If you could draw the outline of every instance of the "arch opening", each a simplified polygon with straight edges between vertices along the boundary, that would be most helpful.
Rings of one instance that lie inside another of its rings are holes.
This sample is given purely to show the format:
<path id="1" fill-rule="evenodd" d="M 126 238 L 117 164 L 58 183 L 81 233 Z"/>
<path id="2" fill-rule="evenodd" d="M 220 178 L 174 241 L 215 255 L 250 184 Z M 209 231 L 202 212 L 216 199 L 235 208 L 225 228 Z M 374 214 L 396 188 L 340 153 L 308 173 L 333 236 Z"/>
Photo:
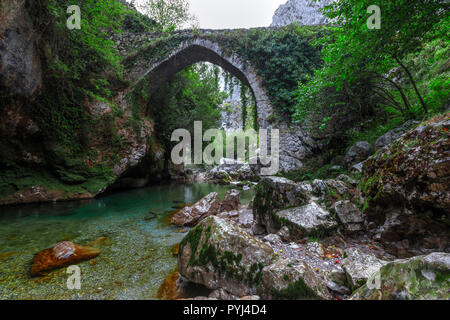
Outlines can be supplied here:
<path id="1" fill-rule="evenodd" d="M 197 63 L 204 62 L 208 62 L 221 67 L 224 70 L 228 72 L 240 80 L 240 81 L 251 88 L 253 96 L 255 96 L 252 85 L 242 70 L 214 51 L 205 47 L 198 45 L 191 45 L 177 52 L 161 63 L 152 69 L 146 74 L 151 80 L 150 93 L 158 89 L 161 85 L 169 80 L 176 74 L 186 68 Z"/>
<path id="2" fill-rule="evenodd" d="M 257 122 L 259 128 L 270 128 L 269 117 L 273 112 L 270 101 L 262 84 L 262 80 L 256 73 L 255 69 L 248 63 L 239 57 L 236 53 L 223 51 L 219 44 L 207 40 L 199 39 L 195 39 L 190 41 L 183 43 L 176 49 L 164 60 L 154 64 L 148 68 L 142 78 L 147 78 L 149 83 L 148 91 L 150 96 L 157 91 L 161 86 L 172 78 L 175 74 L 192 65 L 201 62 L 208 62 L 218 66 L 238 79 L 244 84 L 249 87 L 256 105 L 258 117 Z"/>

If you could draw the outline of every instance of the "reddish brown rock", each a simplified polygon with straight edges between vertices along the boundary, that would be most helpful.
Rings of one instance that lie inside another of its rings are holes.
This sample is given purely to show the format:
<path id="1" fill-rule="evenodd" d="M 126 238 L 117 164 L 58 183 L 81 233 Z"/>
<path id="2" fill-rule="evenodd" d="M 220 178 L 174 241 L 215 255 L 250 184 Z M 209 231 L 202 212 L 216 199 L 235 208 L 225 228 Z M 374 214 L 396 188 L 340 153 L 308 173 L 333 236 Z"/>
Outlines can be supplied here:
<path id="1" fill-rule="evenodd" d="M 180 244 L 178 243 L 173 246 L 171 251 L 173 256 L 177 256 L 179 253 L 179 246 Z"/>
<path id="2" fill-rule="evenodd" d="M 227 192 L 221 205 L 220 212 L 228 212 L 238 210 L 240 206 L 240 192 L 237 190 L 235 190 L 234 189 Z"/>
<path id="3" fill-rule="evenodd" d="M 217 193 L 214 192 L 209 194 L 196 203 L 192 206 L 188 206 L 182 209 L 173 215 L 171 219 L 171 224 L 179 226 L 195 226 L 199 222 L 209 216 L 219 213 L 221 202 Z"/>
<path id="4" fill-rule="evenodd" d="M 68 241 L 58 243 L 55 247 L 45 249 L 34 256 L 30 273 L 31 276 L 36 276 L 44 274 L 45 272 L 75 264 L 94 258 L 100 254 L 100 250 L 92 247 L 84 247 Z"/>
<path id="5" fill-rule="evenodd" d="M 179 276 L 178 270 L 175 270 L 171 273 L 170 273 L 161 285 L 157 293 L 157 298 L 163 300 L 176 300 L 181 298 L 181 292 L 178 290 L 177 283 Z"/>

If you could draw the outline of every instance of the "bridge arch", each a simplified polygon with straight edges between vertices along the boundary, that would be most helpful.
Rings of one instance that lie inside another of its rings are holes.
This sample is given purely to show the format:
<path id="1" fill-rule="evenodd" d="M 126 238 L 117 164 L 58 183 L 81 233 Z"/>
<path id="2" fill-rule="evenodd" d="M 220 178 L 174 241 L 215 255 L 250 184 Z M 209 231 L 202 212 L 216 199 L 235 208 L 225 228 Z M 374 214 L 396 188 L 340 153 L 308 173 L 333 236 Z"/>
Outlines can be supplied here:
<path id="1" fill-rule="evenodd" d="M 149 92 L 151 94 L 157 90 L 163 83 L 167 82 L 170 78 L 190 65 L 200 62 L 209 62 L 219 66 L 236 77 L 250 88 L 256 103 L 258 118 L 258 124 L 260 128 L 270 128 L 268 118 L 273 112 L 271 104 L 266 92 L 263 86 L 261 78 L 257 75 L 255 69 L 249 64 L 243 60 L 234 53 L 228 54 L 223 51 L 218 43 L 202 39 L 194 39 L 180 44 L 178 48 L 172 51 L 170 55 L 163 60 L 155 63 L 145 70 L 142 77 L 150 79 Z"/>

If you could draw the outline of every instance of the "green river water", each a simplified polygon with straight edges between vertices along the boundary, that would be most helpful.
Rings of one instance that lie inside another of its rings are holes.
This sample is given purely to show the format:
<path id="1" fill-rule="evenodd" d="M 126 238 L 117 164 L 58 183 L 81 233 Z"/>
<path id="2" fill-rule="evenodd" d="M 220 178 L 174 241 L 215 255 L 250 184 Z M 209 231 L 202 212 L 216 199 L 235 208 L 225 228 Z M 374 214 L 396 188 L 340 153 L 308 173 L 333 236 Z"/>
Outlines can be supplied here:
<path id="1" fill-rule="evenodd" d="M 168 225 L 168 218 L 173 207 L 185 202 L 194 203 L 210 192 L 216 191 L 222 199 L 229 187 L 210 184 L 167 184 L 114 193 L 100 198 L 87 201 L 5 207 L 0 207 L 0 299 L 156 299 L 158 289 L 168 274 L 176 268 L 176 258 L 172 254 L 172 247 L 184 237 L 188 229 Z M 81 245 L 92 245 L 101 249 L 101 254 L 93 260 L 80 263 L 81 273 L 81 290 L 67 290 L 67 280 L 69 276 L 65 268 L 54 271 L 43 277 L 30 278 L 29 271 L 34 254 L 42 250 L 53 246 L 60 241 L 71 241 Z M 242 203 L 248 203 L 252 195 L 252 190 L 242 192 Z M 95 242 L 100 237 L 103 241 Z"/>

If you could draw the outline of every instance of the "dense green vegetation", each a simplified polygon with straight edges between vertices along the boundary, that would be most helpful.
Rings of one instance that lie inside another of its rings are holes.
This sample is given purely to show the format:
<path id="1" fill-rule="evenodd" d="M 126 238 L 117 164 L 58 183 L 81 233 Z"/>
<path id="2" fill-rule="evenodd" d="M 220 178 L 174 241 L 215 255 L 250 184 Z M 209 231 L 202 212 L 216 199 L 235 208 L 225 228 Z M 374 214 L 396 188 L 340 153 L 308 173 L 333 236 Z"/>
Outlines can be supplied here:
<path id="1" fill-rule="evenodd" d="M 372 13 L 367 13 L 367 8 L 374 3 L 368 0 L 346 0 L 333 3 L 325 8 L 325 14 L 335 22 L 335 26 L 315 43 L 322 48 L 321 52 L 324 63 L 322 68 L 316 70 L 314 77 L 307 82 L 301 80 L 297 92 L 297 106 L 294 118 L 299 122 L 304 123 L 311 119 L 314 113 L 322 115 L 322 128 L 326 126 L 330 114 L 336 115 L 342 112 L 358 114 L 360 120 L 371 118 L 376 120 L 376 131 L 381 132 L 380 128 L 390 119 L 397 123 L 410 118 L 416 118 L 442 111 L 449 98 L 448 63 L 449 14 L 448 7 L 442 0 L 424 1 L 390 0 L 380 1 L 376 4 L 381 8 L 381 29 L 368 29 L 367 22 Z M 386 129 L 393 127 L 389 124 Z"/>
<path id="2" fill-rule="evenodd" d="M 325 6 L 325 14 L 336 23 L 326 29 L 314 44 L 321 52 L 323 63 L 307 81 L 300 80 L 296 94 L 296 106 L 293 120 L 327 143 L 322 144 L 327 148 L 311 160 L 307 162 L 302 170 L 289 174 L 290 178 L 297 180 L 332 177 L 343 172 L 343 169 L 335 170 L 335 165 L 341 165 L 343 155 L 356 141 L 367 141 L 373 144 L 379 136 L 411 119 L 421 120 L 446 110 L 450 96 L 449 66 L 448 62 L 449 50 L 449 18 L 448 5 L 441 0 L 421 1 L 395 0 L 377 1 L 381 11 L 381 29 L 368 29 L 367 21 L 374 13 L 366 9 L 374 3 L 368 0 L 344 0 Z"/>
<path id="3" fill-rule="evenodd" d="M 321 27 L 300 27 L 293 25 L 284 28 L 271 30 L 264 30 L 256 29 L 247 31 L 245 35 L 236 36 L 234 40 L 239 41 L 238 52 L 254 65 L 263 79 L 269 95 L 279 114 L 280 115 L 291 115 L 294 111 L 295 103 L 294 94 L 298 81 L 305 81 L 321 63 L 319 51 L 310 44 L 312 40 L 321 35 Z"/>
<path id="4" fill-rule="evenodd" d="M 1 149 L 6 151 L 0 159 L 0 165 L 3 172 L 0 183 L 0 197 L 38 185 L 50 190 L 60 190 L 62 196 L 87 192 L 96 193 L 113 179 L 111 164 L 118 160 L 114 152 L 121 147 L 121 142 L 118 138 L 114 119 L 118 113 L 98 119 L 88 114 L 88 106 L 99 100 L 114 109 L 113 99 L 117 90 L 128 85 L 123 79 L 123 68 L 120 57 L 114 47 L 114 42 L 109 39 L 110 33 L 120 33 L 122 28 L 132 31 L 151 31 L 153 25 L 152 21 L 125 7 L 118 1 L 106 0 L 81 0 L 76 2 L 81 10 L 81 29 L 68 30 L 66 23 L 68 18 L 67 8 L 74 3 L 67 0 L 47 0 L 43 1 L 25 1 L 26 8 L 32 20 L 35 32 L 39 35 L 37 44 L 40 49 L 42 67 L 44 71 L 43 92 L 33 101 L 23 101 L 40 130 L 38 141 L 27 141 L 21 137 L 15 138 L 2 136 L 0 140 Z M 102 139 L 108 143 L 97 146 L 98 148 L 111 151 L 110 158 L 106 157 L 99 163 L 92 165 L 90 159 L 97 159 L 97 154 L 89 146 Z M 38 163 L 24 163 L 22 152 L 30 149 L 41 157 Z M 2 87 L 0 91 L 6 105 L 23 100 L 10 94 L 7 89 Z"/>
<path id="5" fill-rule="evenodd" d="M 166 86 L 162 91 L 164 92 L 163 99 L 153 103 L 151 107 L 151 112 L 155 119 L 157 124 L 157 130 L 160 141 L 169 146 L 171 145 L 171 137 L 172 133 L 175 129 L 184 128 L 190 131 L 192 137 L 194 137 L 194 121 L 202 121 L 203 131 L 213 128 L 218 128 L 220 124 L 221 109 L 219 107 L 228 94 L 221 91 L 219 84 L 219 71 L 218 67 L 213 67 L 207 64 L 202 63 L 187 68 L 177 74 Z"/>
<path id="6" fill-rule="evenodd" d="M 68 145 L 73 152 L 80 152 L 85 144 L 86 132 L 82 133 L 83 125 L 87 120 L 84 104 L 97 100 L 107 101 L 114 95 L 114 88 L 120 85 L 123 68 L 120 63 L 120 58 L 113 47 L 113 43 L 108 37 L 106 32 L 118 32 L 124 16 L 124 9 L 120 2 L 105 0 L 100 1 L 88 0 L 78 1 L 82 13 L 81 18 L 81 29 L 68 30 L 66 24 L 68 15 L 66 11 L 71 1 L 48 0 L 46 6 L 34 1 L 29 2 L 29 10 L 36 13 L 34 17 L 35 29 L 43 32 L 43 41 L 47 51 L 45 82 L 48 94 L 40 96 L 34 107 L 36 118 L 46 138 L 56 140 Z"/>
<path id="7" fill-rule="evenodd" d="M 144 12 L 146 16 L 151 17 L 156 23 L 156 29 L 161 32 L 170 32 L 174 30 L 179 29 L 186 24 L 190 22 L 193 22 L 197 19 L 190 13 L 189 2 L 185 0 L 145 0 L 137 3 L 138 7 Z"/>

